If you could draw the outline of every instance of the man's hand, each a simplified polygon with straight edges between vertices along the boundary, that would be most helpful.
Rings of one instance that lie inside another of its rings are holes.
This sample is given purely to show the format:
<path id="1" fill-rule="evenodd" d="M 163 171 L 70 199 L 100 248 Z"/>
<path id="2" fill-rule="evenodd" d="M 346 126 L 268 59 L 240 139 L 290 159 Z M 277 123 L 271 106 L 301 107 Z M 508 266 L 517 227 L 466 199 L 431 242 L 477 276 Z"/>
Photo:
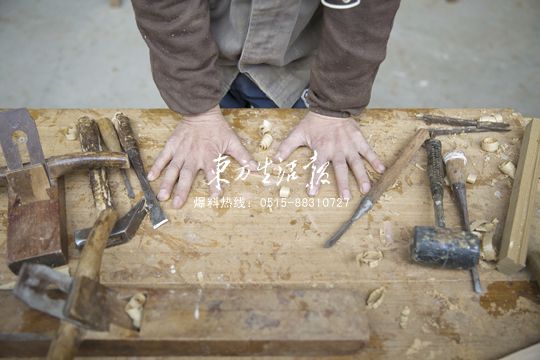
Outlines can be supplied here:
<path id="1" fill-rule="evenodd" d="M 217 106 L 207 112 L 193 116 L 184 116 L 168 140 L 164 148 L 158 156 L 148 174 L 148 179 L 152 181 L 159 177 L 162 171 L 166 169 L 160 186 L 160 190 L 157 196 L 160 201 L 164 201 L 170 198 L 174 185 L 173 208 L 180 208 L 186 200 L 194 180 L 199 170 L 204 170 L 207 182 L 215 177 L 216 165 L 215 160 L 221 154 L 227 154 L 232 156 L 243 166 L 247 165 L 253 172 L 258 166 L 249 153 L 241 143 L 238 137 L 223 118 L 220 108 Z M 220 196 L 219 184 L 215 181 L 210 184 L 210 196 Z"/>
<path id="2" fill-rule="evenodd" d="M 342 199 L 351 199 L 348 180 L 348 166 L 351 168 L 361 192 L 365 193 L 369 191 L 371 185 L 361 157 L 366 159 L 377 172 L 381 173 L 386 169 L 363 136 L 357 124 L 353 118 L 336 118 L 309 112 L 302 121 L 293 129 L 289 135 L 280 145 L 274 159 L 276 161 L 283 161 L 299 146 L 308 146 L 318 154 L 315 163 L 318 169 L 327 161 L 332 162 L 339 193 Z M 310 196 L 316 195 L 320 186 L 320 182 L 316 182 L 307 190 Z"/>

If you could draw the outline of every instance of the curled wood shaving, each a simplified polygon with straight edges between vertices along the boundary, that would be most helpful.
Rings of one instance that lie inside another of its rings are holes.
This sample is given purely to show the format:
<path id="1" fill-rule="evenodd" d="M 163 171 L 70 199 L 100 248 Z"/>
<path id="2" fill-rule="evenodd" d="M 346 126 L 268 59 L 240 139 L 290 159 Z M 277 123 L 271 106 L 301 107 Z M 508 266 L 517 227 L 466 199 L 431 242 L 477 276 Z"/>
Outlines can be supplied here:
<path id="1" fill-rule="evenodd" d="M 369 266 L 371 268 L 373 268 L 379 265 L 379 262 L 383 259 L 383 255 L 382 251 L 378 250 L 367 250 L 360 252 L 356 257 L 357 265 L 361 266 L 365 264 Z"/>
<path id="2" fill-rule="evenodd" d="M 265 133 L 259 145 L 259 148 L 262 150 L 266 150 L 269 148 L 273 141 L 273 138 L 271 134 L 267 133 Z"/>
<path id="3" fill-rule="evenodd" d="M 499 142 L 494 138 L 490 137 L 485 137 L 481 142 L 481 149 L 487 152 L 495 152 L 498 150 L 499 146 Z"/>
<path id="4" fill-rule="evenodd" d="M 467 177 L 466 182 L 472 184 L 474 184 L 475 183 L 477 179 L 477 175 L 475 174 L 469 174 Z"/>
<path id="5" fill-rule="evenodd" d="M 260 124 L 259 130 L 261 135 L 265 135 L 265 134 L 269 133 L 272 128 L 272 123 L 269 121 L 265 119 L 261 125 Z"/>
<path id="6" fill-rule="evenodd" d="M 143 293 L 137 293 L 132 297 L 126 305 L 124 309 L 125 311 L 132 320 L 133 326 L 138 329 L 140 329 L 143 311 L 144 305 L 146 301 L 146 295 Z"/>
<path id="7" fill-rule="evenodd" d="M 503 173 L 507 175 L 511 178 L 514 179 L 516 170 L 516 166 L 510 161 L 506 161 L 499 165 L 499 170 Z"/>
<path id="8" fill-rule="evenodd" d="M 399 321 L 400 328 L 405 329 L 407 325 L 410 313 L 410 310 L 408 306 L 405 306 L 401 312 L 400 317 L 400 323 Z"/>
<path id="9" fill-rule="evenodd" d="M 372 291 L 369 295 L 366 301 L 367 308 L 370 309 L 375 309 L 379 307 L 382 303 L 385 295 L 386 287 L 383 286 Z"/>
<path id="10" fill-rule="evenodd" d="M 65 134 L 66 139 L 70 141 L 74 141 L 78 139 L 78 132 L 77 127 L 72 125 L 67 128 Z"/>

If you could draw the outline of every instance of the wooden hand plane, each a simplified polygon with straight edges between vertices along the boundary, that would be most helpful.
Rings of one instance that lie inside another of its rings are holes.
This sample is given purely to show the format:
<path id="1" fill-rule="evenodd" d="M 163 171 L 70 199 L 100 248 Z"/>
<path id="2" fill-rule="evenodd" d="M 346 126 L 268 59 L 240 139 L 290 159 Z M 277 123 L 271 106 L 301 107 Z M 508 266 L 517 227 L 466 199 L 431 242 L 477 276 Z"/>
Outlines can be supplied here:
<path id="1" fill-rule="evenodd" d="M 66 264 L 68 259 L 66 227 L 65 221 L 66 216 L 63 175 L 77 169 L 104 167 L 129 168 L 129 162 L 125 153 L 111 152 L 77 153 L 45 159 L 36 126 L 26 108 L 0 112 L 0 142 L 7 166 L 0 169 L 0 185 L 6 184 L 8 191 L 7 261 L 9 268 L 17 274 L 23 263 L 28 262 L 56 266 Z M 19 146 L 26 146 L 29 161 L 26 163 Z"/>

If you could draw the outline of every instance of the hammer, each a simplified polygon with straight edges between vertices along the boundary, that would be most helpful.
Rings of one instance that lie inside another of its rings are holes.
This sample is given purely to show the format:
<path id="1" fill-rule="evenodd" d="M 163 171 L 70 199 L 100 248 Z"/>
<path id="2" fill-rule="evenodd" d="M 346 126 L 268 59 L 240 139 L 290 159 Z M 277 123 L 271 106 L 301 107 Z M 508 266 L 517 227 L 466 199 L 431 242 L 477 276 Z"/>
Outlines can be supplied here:
<path id="1" fill-rule="evenodd" d="M 444 169 L 441 153 L 441 144 L 439 140 L 433 139 L 428 139 L 424 145 L 428 154 L 428 173 L 430 184 L 430 188 L 433 200 L 437 227 L 421 226 L 414 227 L 414 235 L 410 245 L 410 255 L 412 260 L 419 263 L 443 268 L 462 269 L 474 269 L 478 263 L 480 255 L 480 241 L 478 237 L 469 231 L 455 230 L 444 228 L 445 224 L 442 199 L 444 189 L 443 185 Z M 477 290 L 476 281 L 475 282 L 475 291 Z"/>
<path id="2" fill-rule="evenodd" d="M 99 215 L 89 236 L 87 244 L 82 251 L 80 260 L 76 270 L 74 278 L 80 278 L 84 277 L 99 283 L 99 275 L 103 253 L 110 233 L 118 217 L 117 213 L 113 207 L 105 168 L 90 170 L 90 182 L 96 206 L 100 211 Z M 83 335 L 83 329 L 70 322 L 62 321 L 54 339 L 51 343 L 47 356 L 48 359 L 73 359 Z M 98 128 L 95 122 L 87 117 L 82 117 L 77 123 L 82 151 L 99 151 L 101 148 Z"/>

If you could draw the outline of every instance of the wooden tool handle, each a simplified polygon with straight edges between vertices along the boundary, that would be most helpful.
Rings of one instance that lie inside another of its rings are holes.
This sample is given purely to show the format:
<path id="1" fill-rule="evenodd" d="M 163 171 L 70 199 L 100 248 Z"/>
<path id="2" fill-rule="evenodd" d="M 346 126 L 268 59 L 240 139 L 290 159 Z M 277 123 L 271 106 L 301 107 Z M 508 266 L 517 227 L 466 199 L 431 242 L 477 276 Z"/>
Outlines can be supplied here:
<path id="1" fill-rule="evenodd" d="M 108 182 L 107 174 L 104 168 L 100 168 L 90 171 L 90 182 L 96 206 L 99 210 L 104 210 L 105 208 L 112 207 L 112 199 Z M 99 134 L 99 130 L 95 121 L 85 116 L 79 119 L 77 125 L 82 150 L 86 152 L 93 151 L 91 152 L 101 151 L 101 146 Z"/>
<path id="2" fill-rule="evenodd" d="M 403 170 L 408 164 L 414 155 L 422 145 L 429 137 L 429 131 L 426 129 L 419 129 L 413 138 L 409 142 L 405 148 L 401 150 L 398 158 L 391 167 L 386 170 L 379 180 L 366 195 L 374 204 L 388 188 L 394 184 Z"/>
<path id="3" fill-rule="evenodd" d="M 121 144 L 123 149 L 127 152 L 128 150 L 137 149 L 137 143 L 135 139 L 133 131 L 128 117 L 122 113 L 116 113 L 113 122 L 115 127 Z"/>
<path id="4" fill-rule="evenodd" d="M 55 336 L 52 341 L 48 350 L 47 357 L 48 360 L 69 360 L 74 358 L 84 333 L 84 330 L 71 323 L 62 321 L 59 326 Z"/>
<path id="5" fill-rule="evenodd" d="M 465 154 L 461 151 L 453 151 L 448 153 L 444 155 L 444 160 L 446 167 L 446 173 L 448 178 L 451 185 L 458 184 L 464 184 L 466 181 L 466 159 Z"/>
<path id="6" fill-rule="evenodd" d="M 103 117 L 96 120 L 102 138 L 106 146 L 110 151 L 117 152 L 122 152 L 122 148 L 120 143 L 115 129 L 112 122 L 109 118 Z"/>

